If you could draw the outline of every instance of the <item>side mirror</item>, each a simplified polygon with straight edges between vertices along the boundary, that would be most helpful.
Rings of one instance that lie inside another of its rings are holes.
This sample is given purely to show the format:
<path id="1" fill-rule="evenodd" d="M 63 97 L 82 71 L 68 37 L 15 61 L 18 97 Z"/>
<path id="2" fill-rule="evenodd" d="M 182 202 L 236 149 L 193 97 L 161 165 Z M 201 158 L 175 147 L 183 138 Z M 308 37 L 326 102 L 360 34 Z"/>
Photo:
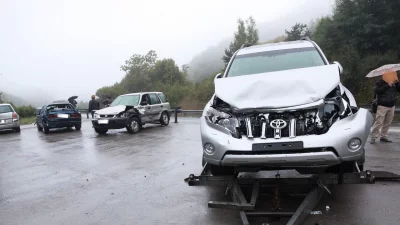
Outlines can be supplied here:
<path id="1" fill-rule="evenodd" d="M 146 101 L 142 101 L 141 105 L 143 106 L 148 105 L 148 102 Z"/>
<path id="2" fill-rule="evenodd" d="M 342 75 L 343 73 L 343 68 L 341 64 L 339 62 L 335 61 L 332 63 L 337 65 L 339 70 L 339 74 Z"/>
<path id="3" fill-rule="evenodd" d="M 222 76 L 222 73 L 218 73 L 215 77 L 215 80 L 221 78 L 222 78 L 223 74 Z"/>

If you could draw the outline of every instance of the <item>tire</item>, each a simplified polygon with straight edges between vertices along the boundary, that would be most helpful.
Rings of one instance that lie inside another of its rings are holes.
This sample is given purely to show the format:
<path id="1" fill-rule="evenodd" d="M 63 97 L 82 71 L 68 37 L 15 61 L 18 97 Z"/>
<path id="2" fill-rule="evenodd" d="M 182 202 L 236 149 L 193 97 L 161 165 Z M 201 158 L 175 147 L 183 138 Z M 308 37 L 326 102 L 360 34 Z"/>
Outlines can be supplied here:
<path id="1" fill-rule="evenodd" d="M 170 118 L 169 113 L 165 112 L 164 111 L 161 115 L 160 121 L 161 125 L 166 126 L 169 124 Z"/>
<path id="2" fill-rule="evenodd" d="M 234 171 L 234 167 L 225 167 L 221 166 L 211 165 L 210 170 L 210 171 L 213 176 L 223 176 L 234 175 L 235 169 Z"/>
<path id="3" fill-rule="evenodd" d="M 15 127 L 14 131 L 19 133 L 21 131 L 20 128 L 20 127 L 16 128 Z"/>
<path id="4" fill-rule="evenodd" d="M 106 134 L 108 131 L 108 129 L 95 128 L 95 132 L 99 134 Z"/>
<path id="5" fill-rule="evenodd" d="M 45 127 L 42 129 L 44 129 L 44 133 L 47 134 L 49 134 L 49 130 L 50 132 L 49 128 Z"/>
<path id="6" fill-rule="evenodd" d="M 75 129 L 76 131 L 80 131 L 81 129 L 81 125 L 75 125 Z"/>
<path id="7" fill-rule="evenodd" d="M 129 133 L 133 134 L 139 132 L 141 128 L 141 125 L 139 119 L 136 117 L 131 117 L 128 121 L 127 127 L 126 128 Z"/>
<path id="8" fill-rule="evenodd" d="M 39 131 L 43 131 L 43 127 L 41 127 L 37 122 L 36 127 L 37 125 L 37 130 Z"/>

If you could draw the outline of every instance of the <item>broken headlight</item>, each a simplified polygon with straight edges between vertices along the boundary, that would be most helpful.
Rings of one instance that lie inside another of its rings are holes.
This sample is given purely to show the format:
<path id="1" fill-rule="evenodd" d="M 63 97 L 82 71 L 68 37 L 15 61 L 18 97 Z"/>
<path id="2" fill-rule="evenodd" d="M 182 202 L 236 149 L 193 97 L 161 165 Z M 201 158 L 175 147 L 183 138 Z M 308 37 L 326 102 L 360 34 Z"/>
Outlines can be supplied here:
<path id="1" fill-rule="evenodd" d="M 100 118 L 100 115 L 96 113 L 94 115 L 95 120 L 96 119 Z"/>
<path id="2" fill-rule="evenodd" d="M 219 126 L 227 130 L 231 133 L 233 137 L 238 138 L 240 137 L 240 135 L 237 128 L 239 124 L 238 120 L 227 113 L 218 111 L 214 108 L 210 107 L 207 111 L 205 116 L 207 121 L 211 123 Z"/>

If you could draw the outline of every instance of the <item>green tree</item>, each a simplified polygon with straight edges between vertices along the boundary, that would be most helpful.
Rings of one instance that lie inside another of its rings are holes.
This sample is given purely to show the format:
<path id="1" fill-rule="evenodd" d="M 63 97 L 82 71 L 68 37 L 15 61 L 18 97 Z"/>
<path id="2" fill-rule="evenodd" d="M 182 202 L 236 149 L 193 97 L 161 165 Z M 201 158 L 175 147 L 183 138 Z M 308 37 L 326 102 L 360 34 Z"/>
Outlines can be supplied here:
<path id="1" fill-rule="evenodd" d="M 309 37 L 311 36 L 311 32 L 308 29 L 307 25 L 299 23 L 296 23 L 292 28 L 290 31 L 285 30 L 286 36 L 286 41 L 294 41 L 299 40 L 304 37 Z"/>
<path id="2" fill-rule="evenodd" d="M 250 17 L 245 21 L 238 19 L 237 31 L 234 34 L 234 38 L 233 42 L 230 43 L 229 47 L 225 50 L 225 54 L 222 58 L 226 66 L 229 62 L 234 53 L 244 44 L 257 44 L 259 40 L 259 34 L 255 21 L 252 17 Z"/>

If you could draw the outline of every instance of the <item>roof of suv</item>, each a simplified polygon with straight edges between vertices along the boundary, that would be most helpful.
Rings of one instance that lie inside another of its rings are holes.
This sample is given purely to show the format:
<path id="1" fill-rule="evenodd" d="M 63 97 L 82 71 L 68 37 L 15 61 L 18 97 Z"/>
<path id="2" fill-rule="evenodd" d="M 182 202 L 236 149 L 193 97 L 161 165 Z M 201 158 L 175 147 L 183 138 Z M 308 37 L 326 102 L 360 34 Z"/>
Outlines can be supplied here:
<path id="1" fill-rule="evenodd" d="M 122 95 L 122 96 L 133 95 L 144 94 L 148 94 L 152 93 L 159 94 L 163 92 L 140 92 L 138 93 L 130 93 Z"/>
<path id="2" fill-rule="evenodd" d="M 302 41 L 294 41 L 286 42 L 272 43 L 252 46 L 241 49 L 237 52 L 237 55 L 243 55 L 248 54 L 261 52 L 272 51 L 287 49 L 306 48 L 310 47 L 314 47 L 313 43 L 309 41 L 305 41 L 301 40 Z"/>

